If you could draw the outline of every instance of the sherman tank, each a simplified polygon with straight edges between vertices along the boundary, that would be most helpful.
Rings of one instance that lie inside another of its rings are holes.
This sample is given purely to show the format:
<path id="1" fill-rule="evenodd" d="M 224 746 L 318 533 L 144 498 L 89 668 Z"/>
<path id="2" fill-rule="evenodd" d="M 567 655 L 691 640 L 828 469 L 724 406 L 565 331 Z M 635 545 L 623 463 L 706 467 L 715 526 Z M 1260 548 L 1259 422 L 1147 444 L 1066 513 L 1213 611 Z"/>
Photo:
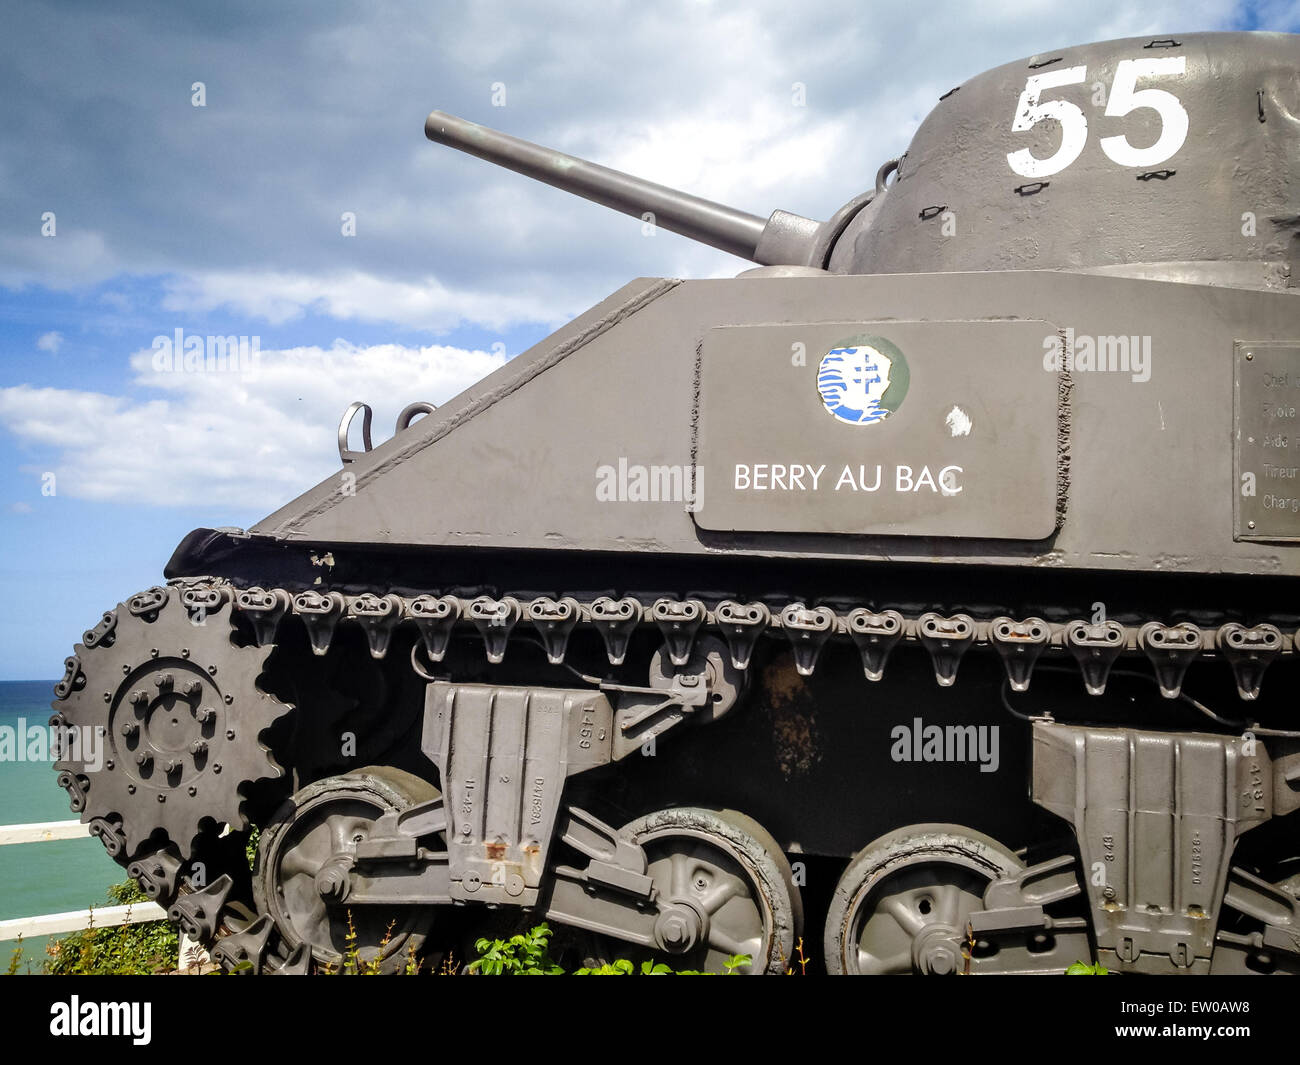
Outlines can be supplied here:
<path id="1" fill-rule="evenodd" d="M 1300 969 L 1300 721 L 1295 708 L 1300 627 L 1300 37 L 1237 33 L 1129 39 L 1047 52 L 980 74 L 941 97 L 907 149 L 825 222 L 780 210 L 763 219 L 434 111 L 427 137 L 755 263 L 731 280 L 636 279 L 438 409 L 412 399 L 389 440 L 372 447 L 369 407 L 354 403 L 339 429 L 339 471 L 249 529 L 196 529 L 174 551 L 161 585 L 127 598 L 83 635 L 56 690 L 57 780 L 106 850 L 226 966 L 286 975 L 339 964 L 350 940 L 382 966 L 437 947 L 458 923 L 549 921 L 572 959 L 661 958 L 677 969 L 779 973 L 809 954 L 830 973 L 1059 973 L 1079 959 L 1138 974 L 1283 973 Z M 96 771 L 76 747 L 86 729 L 102 731 L 107 757 Z"/>

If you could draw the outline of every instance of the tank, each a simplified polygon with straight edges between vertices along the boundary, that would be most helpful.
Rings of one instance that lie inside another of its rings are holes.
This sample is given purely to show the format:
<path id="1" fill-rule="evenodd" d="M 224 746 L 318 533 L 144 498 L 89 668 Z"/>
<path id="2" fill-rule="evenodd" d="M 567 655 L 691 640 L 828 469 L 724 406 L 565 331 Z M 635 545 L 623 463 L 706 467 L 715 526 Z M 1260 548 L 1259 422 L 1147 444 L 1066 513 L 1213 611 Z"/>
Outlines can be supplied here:
<path id="1" fill-rule="evenodd" d="M 1130 39 L 1045 52 L 974 77 L 940 98 L 907 149 L 825 222 L 778 210 L 765 220 L 434 111 L 428 138 L 754 262 L 732 280 L 636 279 L 441 407 L 413 401 L 389 440 L 372 447 L 369 407 L 353 403 L 339 428 L 339 471 L 249 529 L 196 529 L 176 548 L 159 586 L 127 598 L 83 635 L 55 692 L 59 784 L 112 856 L 225 966 L 288 974 L 339 965 L 350 924 L 363 956 L 390 967 L 447 946 L 452 929 L 549 921 L 568 965 L 657 958 L 678 969 L 779 974 L 807 956 L 831 973 L 1060 973 L 1077 960 L 1144 974 L 1291 973 L 1300 968 L 1300 718 L 1295 711 L 1300 585 L 1300 37 L 1238 33 Z"/>

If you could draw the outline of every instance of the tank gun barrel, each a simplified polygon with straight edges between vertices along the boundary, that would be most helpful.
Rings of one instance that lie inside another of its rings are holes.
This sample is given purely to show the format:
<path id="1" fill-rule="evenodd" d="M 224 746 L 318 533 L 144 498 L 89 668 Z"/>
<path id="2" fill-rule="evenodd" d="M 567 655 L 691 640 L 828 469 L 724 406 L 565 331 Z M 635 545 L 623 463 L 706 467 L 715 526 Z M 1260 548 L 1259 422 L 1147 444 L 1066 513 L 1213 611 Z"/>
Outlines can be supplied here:
<path id="1" fill-rule="evenodd" d="M 653 216 L 653 224 L 713 247 L 759 263 L 805 265 L 813 249 L 820 222 L 779 210 L 768 219 L 652 182 L 515 137 L 437 110 L 426 119 L 425 134 L 430 139 L 635 217 Z"/>

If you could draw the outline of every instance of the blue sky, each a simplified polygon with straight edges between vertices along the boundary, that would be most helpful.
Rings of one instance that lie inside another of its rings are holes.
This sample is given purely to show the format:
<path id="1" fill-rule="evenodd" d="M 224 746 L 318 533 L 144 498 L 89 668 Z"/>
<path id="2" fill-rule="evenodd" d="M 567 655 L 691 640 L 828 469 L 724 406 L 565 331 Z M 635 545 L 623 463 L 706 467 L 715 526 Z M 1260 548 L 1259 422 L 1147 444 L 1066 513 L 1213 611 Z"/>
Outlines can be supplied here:
<path id="1" fill-rule="evenodd" d="M 1148 3 L 933 5 L 922 19 L 904 4 L 671 1 L 663 4 L 471 5 L 307 3 L 137 4 L 116 13 L 88 3 L 28 3 L 8 13 L 0 51 L 0 189 L 0 434 L 10 461 L 0 464 L 0 584 L 9 607 L 0 618 L 0 680 L 56 677 L 72 644 L 106 607 L 155 582 L 178 539 L 195 526 L 249 525 L 335 470 L 334 430 L 351 399 L 371 401 L 381 439 L 401 406 L 419 398 L 441 403 L 634 276 L 730 276 L 748 265 L 663 232 L 646 239 L 637 223 L 424 141 L 423 116 L 436 107 L 766 216 L 775 207 L 823 218 L 868 186 L 880 162 L 900 153 L 939 93 L 982 70 L 1049 48 L 1121 36 L 1238 28 L 1300 31 L 1300 3 Z M 150 363 L 154 337 L 184 334 L 258 337 L 261 355 L 255 374 L 159 374 Z M 805 85 L 806 105 L 792 106 L 793 84 Z M 355 236 L 343 235 L 345 211 L 355 215 Z"/>

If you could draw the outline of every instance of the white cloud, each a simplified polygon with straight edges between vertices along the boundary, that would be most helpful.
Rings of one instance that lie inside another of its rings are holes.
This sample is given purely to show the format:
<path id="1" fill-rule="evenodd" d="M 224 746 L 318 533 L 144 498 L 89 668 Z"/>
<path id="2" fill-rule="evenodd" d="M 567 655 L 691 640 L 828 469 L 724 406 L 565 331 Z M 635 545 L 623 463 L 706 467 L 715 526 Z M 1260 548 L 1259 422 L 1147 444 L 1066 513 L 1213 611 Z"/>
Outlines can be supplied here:
<path id="1" fill-rule="evenodd" d="M 338 2 L 310 5 L 294 17 L 295 47 L 285 49 L 272 8 L 241 9 L 219 35 L 193 12 L 143 10 L 132 16 L 25 5 L 0 42 L 0 115 L 13 130 L 0 153 L 0 182 L 14 203 L 0 218 L 0 284 L 72 288 L 121 274 L 171 277 L 169 309 L 230 308 L 277 324 L 309 313 L 437 331 L 463 325 L 562 321 L 637 275 L 714 276 L 737 272 L 746 264 L 666 235 L 643 241 L 636 223 L 423 140 L 420 121 L 432 106 L 767 217 L 776 207 L 821 219 L 869 187 L 881 162 L 900 153 L 941 93 L 984 70 L 1048 49 L 1125 36 L 1228 28 L 1244 14 L 1239 0 L 1124 0 L 963 3 L 864 5 L 857 0 L 756 0 L 742 7 L 688 0 L 537 8 L 480 0 L 450 19 L 420 0 L 394 0 L 391 18 Z M 83 131 L 85 85 L 111 85 L 119 105 L 99 114 L 93 137 Z M 1264 0 L 1251 13 L 1261 28 L 1295 28 L 1296 0 Z M 222 85 L 205 110 L 190 108 L 185 92 L 197 69 L 222 71 Z M 39 218 L 45 210 L 58 210 L 58 238 L 39 237 Z M 338 229 L 342 210 L 357 211 L 358 236 L 344 239 Z M 490 85 L 507 83 L 509 106 L 491 106 Z M 806 106 L 794 107 L 793 84 L 806 86 Z"/>
<path id="2" fill-rule="evenodd" d="M 504 355 L 449 347 L 356 346 L 337 340 L 333 346 L 261 351 L 252 372 L 201 371 L 157 373 L 152 367 L 153 351 L 139 351 L 130 358 L 139 397 L 24 385 L 0 389 L 0 423 L 29 448 L 53 450 L 48 466 L 25 465 L 27 474 L 56 473 L 58 493 L 89 500 L 170 505 L 217 504 L 271 511 L 337 469 L 336 432 L 340 416 L 352 400 L 369 401 L 376 410 L 375 442 L 381 442 L 400 408 L 418 399 L 441 403 L 504 363 Z"/>
<path id="3" fill-rule="evenodd" d="M 54 331 L 42 334 L 37 340 L 36 345 L 39 350 L 47 352 L 51 354 L 57 354 L 61 347 L 64 339 L 61 333 Z"/>
<path id="4" fill-rule="evenodd" d="M 417 282 L 394 281 L 359 272 L 320 277 L 307 274 L 258 271 L 203 272 L 167 282 L 163 308 L 174 311 L 204 312 L 222 308 L 280 325 L 311 311 L 345 321 L 388 322 L 411 328 L 445 332 L 470 321 L 498 331 L 520 322 L 561 323 L 569 317 L 535 296 L 449 290 L 431 275 Z"/>

